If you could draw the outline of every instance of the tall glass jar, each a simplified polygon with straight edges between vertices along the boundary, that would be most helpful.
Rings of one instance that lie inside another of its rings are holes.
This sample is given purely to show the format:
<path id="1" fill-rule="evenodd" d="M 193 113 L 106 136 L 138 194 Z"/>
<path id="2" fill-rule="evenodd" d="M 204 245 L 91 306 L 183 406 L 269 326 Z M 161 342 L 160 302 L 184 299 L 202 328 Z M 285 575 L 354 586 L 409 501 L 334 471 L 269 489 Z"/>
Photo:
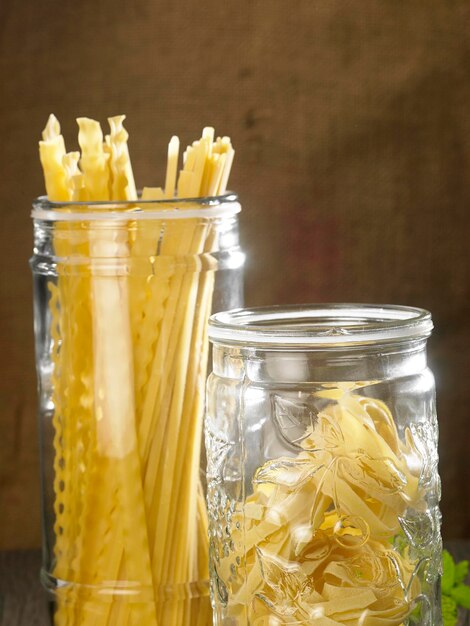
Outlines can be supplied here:
<path id="1" fill-rule="evenodd" d="M 209 377 L 207 391 L 206 434 L 211 587 L 215 623 L 219 626 L 276 626 L 280 625 L 345 626 L 441 626 L 439 583 L 441 555 L 437 437 L 434 380 L 426 361 L 426 341 L 433 328 L 429 312 L 408 307 L 347 304 L 229 311 L 212 316 L 208 332 L 213 345 L 213 372 Z"/>
<path id="2" fill-rule="evenodd" d="M 207 320 L 212 310 L 242 305 L 242 269 L 244 257 L 239 247 L 237 217 L 240 207 L 235 195 L 189 200 L 57 204 L 40 197 L 33 205 L 34 253 L 31 262 L 34 278 L 34 311 L 38 381 L 43 504 L 43 565 L 41 579 L 53 597 L 52 625 L 57 626 L 208 626 L 213 622 L 209 600 L 207 526 L 204 473 L 200 471 L 203 406 L 208 353 Z"/>

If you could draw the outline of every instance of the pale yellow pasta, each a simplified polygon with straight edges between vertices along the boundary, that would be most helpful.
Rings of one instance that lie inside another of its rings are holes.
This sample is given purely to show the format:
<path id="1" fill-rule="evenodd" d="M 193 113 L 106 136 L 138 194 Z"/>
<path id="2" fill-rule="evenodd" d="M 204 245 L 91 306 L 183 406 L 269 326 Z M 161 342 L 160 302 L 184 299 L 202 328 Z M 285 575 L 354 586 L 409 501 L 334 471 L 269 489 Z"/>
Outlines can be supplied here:
<path id="1" fill-rule="evenodd" d="M 99 122 L 88 118 L 78 118 L 77 121 L 79 128 L 78 138 L 81 151 L 80 167 L 83 173 L 84 183 L 84 199 L 92 201 L 99 199 L 104 200 L 110 199 L 110 178 L 108 166 L 108 162 L 110 155 L 103 149 L 103 134 Z"/>
<path id="2" fill-rule="evenodd" d="M 66 180 L 66 173 L 63 160 L 66 153 L 64 139 L 60 132 L 60 124 L 55 116 L 51 114 L 42 135 L 43 139 L 39 143 L 39 151 L 41 164 L 44 172 L 45 183 L 47 196 L 51 199 L 57 202 L 62 201 L 67 201 L 71 199 L 70 189 L 68 188 Z"/>
<path id="3" fill-rule="evenodd" d="M 69 379 L 55 378 L 54 448 L 56 536 L 54 576 L 71 584 L 58 588 L 54 626 L 209 626 L 212 618 L 208 596 L 181 598 L 179 593 L 186 584 L 208 579 L 207 517 L 199 471 L 204 380 L 207 361 L 207 319 L 211 310 L 215 263 L 211 255 L 217 242 L 209 220 L 132 220 L 132 214 L 123 211 L 122 219 L 56 224 L 54 250 L 66 260 L 89 259 L 89 265 L 76 275 L 64 265 L 51 301 L 55 343 L 63 345 L 54 355 L 56 371 L 68 371 Z M 99 122 L 88 118 L 78 118 L 80 153 L 66 153 L 58 121 L 51 115 L 39 145 L 49 200 L 90 202 L 86 210 L 99 212 L 93 201 L 138 201 L 122 115 L 109 118 L 110 132 L 104 139 Z M 144 187 L 142 200 L 170 200 L 175 196 L 198 197 L 210 190 L 217 195 L 228 175 L 223 166 L 214 170 L 211 159 L 215 149 L 213 128 L 205 128 L 202 137 L 191 145 L 178 179 L 179 138 L 170 139 L 165 187 Z M 175 596 L 162 603 L 160 595 L 175 587 Z M 157 204 L 141 203 L 140 210 L 156 209 Z M 103 587 L 115 586 L 115 593 L 103 592 Z M 133 264 L 146 270 L 128 271 Z M 142 595 L 133 601 L 135 587 Z M 195 206 L 182 202 L 180 208 Z"/>
<path id="4" fill-rule="evenodd" d="M 392 415 L 384 403 L 343 390 L 334 393 L 334 401 L 318 414 L 314 427 L 306 432 L 301 444 L 303 451 L 292 457 L 281 457 L 267 462 L 254 474 L 252 494 L 248 496 L 242 510 L 234 515 L 233 546 L 240 546 L 227 557 L 219 559 L 219 574 L 222 580 L 231 582 L 226 613 L 240 624 L 321 624 L 333 626 L 401 626 L 410 612 L 420 587 L 407 551 L 400 552 L 392 547 L 393 538 L 401 532 L 400 517 L 410 503 L 419 507 L 421 496 L 417 476 L 409 469 L 407 459 L 418 454 L 407 437 L 405 445 L 399 438 Z M 246 577 L 233 577 L 230 572 L 238 570 L 242 561 L 246 570 Z M 332 397 L 329 392 L 321 392 L 323 397 Z"/>
<path id="5" fill-rule="evenodd" d="M 111 199 L 118 200 L 133 200 L 137 198 L 137 195 L 127 142 L 128 138 L 128 132 L 123 128 L 124 115 L 109 117 L 108 119 L 110 126 L 109 144 L 110 148 L 111 186 Z"/>

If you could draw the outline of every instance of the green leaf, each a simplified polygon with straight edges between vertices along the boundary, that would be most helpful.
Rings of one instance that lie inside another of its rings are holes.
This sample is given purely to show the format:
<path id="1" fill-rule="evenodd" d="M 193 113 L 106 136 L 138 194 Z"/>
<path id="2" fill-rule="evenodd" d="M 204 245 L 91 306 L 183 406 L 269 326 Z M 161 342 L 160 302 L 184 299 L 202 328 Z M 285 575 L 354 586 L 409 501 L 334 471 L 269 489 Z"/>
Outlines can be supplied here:
<path id="1" fill-rule="evenodd" d="M 448 616 L 444 614 L 443 617 L 443 626 L 456 626 L 458 621 L 457 616 Z"/>
<path id="2" fill-rule="evenodd" d="M 422 605 L 420 601 L 410 613 L 409 618 L 411 624 L 417 624 L 420 622 L 421 618 L 421 609 Z"/>
<path id="3" fill-rule="evenodd" d="M 447 550 L 443 550 L 442 560 L 443 568 L 443 572 L 442 576 L 441 581 L 442 590 L 444 594 L 449 594 L 455 582 L 455 563 L 451 555 Z"/>
<path id="4" fill-rule="evenodd" d="M 455 601 L 448 596 L 442 596 L 442 612 L 443 622 L 444 626 L 456 626 L 457 622 L 457 605 Z"/>
<path id="5" fill-rule="evenodd" d="M 469 567 L 469 562 L 466 560 L 464 560 L 455 565 L 455 584 L 459 584 L 464 582 L 468 575 Z"/>
<path id="6" fill-rule="evenodd" d="M 460 584 L 456 586 L 451 590 L 451 595 L 458 605 L 466 609 L 470 609 L 470 586 L 464 585 L 465 584 Z"/>

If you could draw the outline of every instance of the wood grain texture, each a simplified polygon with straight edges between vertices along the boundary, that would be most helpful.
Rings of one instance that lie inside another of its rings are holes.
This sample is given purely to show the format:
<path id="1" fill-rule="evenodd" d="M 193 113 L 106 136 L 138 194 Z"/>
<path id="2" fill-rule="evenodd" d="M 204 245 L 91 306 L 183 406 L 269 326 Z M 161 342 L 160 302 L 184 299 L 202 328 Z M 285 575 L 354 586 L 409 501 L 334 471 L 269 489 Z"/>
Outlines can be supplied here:
<path id="1" fill-rule="evenodd" d="M 109 0 L 70 2 L 1 0 L 0 7 L 0 159 L 3 262 L 0 283 L 0 345 L 2 357 L 0 384 L 0 547 L 32 547 L 39 544 L 38 472 L 30 276 L 27 263 L 32 243 L 29 211 L 32 198 L 44 191 L 35 143 L 51 110 L 61 119 L 69 149 L 77 148 L 75 117 L 86 114 L 104 121 L 108 115 L 127 112 L 135 174 L 140 185 L 162 184 L 167 141 L 175 131 L 187 142 L 208 122 L 232 138 L 237 151 L 231 186 L 239 192 L 243 204 L 242 237 L 248 256 L 246 297 L 250 305 L 315 301 L 391 302 L 423 306 L 432 310 L 437 328 L 430 345 L 431 364 L 437 376 L 441 439 L 440 447 L 445 537 L 470 537 L 468 462 L 468 376 L 470 372 L 469 278 L 470 132 L 470 39 L 468 35 L 470 5 L 464 0 L 448 2 L 411 0 L 215 0 L 178 2 Z"/>
<path id="2" fill-rule="evenodd" d="M 47 626 L 50 622 L 49 617 L 47 595 L 39 582 L 39 575 L 41 564 L 41 553 L 37 551 L 14 551 L 0 552 L 0 626 Z"/>

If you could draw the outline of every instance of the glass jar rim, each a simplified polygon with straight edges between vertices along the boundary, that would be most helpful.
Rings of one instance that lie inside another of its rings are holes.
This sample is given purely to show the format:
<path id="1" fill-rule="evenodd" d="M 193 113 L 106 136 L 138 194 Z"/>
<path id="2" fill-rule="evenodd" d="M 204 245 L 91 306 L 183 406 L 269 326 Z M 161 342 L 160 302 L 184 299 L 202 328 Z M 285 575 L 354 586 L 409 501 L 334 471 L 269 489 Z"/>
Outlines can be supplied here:
<path id="1" fill-rule="evenodd" d="M 351 303 L 332 303 L 283 306 L 261 307 L 249 309 L 235 309 L 214 314 L 209 321 L 209 338 L 212 342 L 232 345 L 269 346 L 275 349 L 291 347 L 330 348 L 340 348 L 396 342 L 429 337 L 433 327 L 431 314 L 423 309 L 400 305 L 355 304 Z"/>
<path id="2" fill-rule="evenodd" d="M 40 196 L 33 201 L 33 208 L 30 216 L 35 220 L 48 221 L 93 221 L 130 219 L 135 220 L 150 220 L 231 217 L 242 211 L 237 194 L 229 191 L 221 195 L 189 198 L 154 199 L 142 200 L 139 193 L 138 199 L 129 201 L 74 201 L 54 202 L 49 200 L 47 196 Z"/>

